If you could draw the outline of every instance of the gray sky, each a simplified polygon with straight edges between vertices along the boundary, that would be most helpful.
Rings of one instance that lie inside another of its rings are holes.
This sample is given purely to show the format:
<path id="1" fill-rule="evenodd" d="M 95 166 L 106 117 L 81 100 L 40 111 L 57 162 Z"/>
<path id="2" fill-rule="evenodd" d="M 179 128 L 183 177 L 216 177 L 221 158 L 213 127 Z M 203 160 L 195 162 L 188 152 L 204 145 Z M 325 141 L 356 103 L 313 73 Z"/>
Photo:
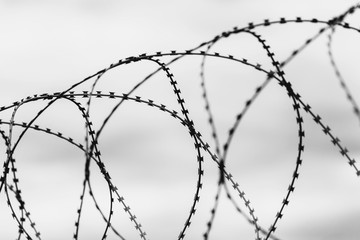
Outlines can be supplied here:
<path id="1" fill-rule="evenodd" d="M 295 18 L 327 20 L 345 11 L 357 1 L 249 1 L 243 0 L 211 1 L 112 1 L 8 1 L 0 0 L 0 80 L 1 84 L 0 105 L 8 105 L 25 97 L 37 94 L 58 92 L 121 59 L 145 53 L 183 51 L 194 47 L 235 26 L 244 27 L 250 22 L 259 23 L 266 19 Z M 99 140 L 102 157 L 115 185 L 147 233 L 149 239 L 176 239 L 188 215 L 195 191 L 197 175 L 196 153 L 186 128 L 162 112 L 134 103 L 125 103 L 109 122 Z M 276 235 L 281 239 L 356 239 L 359 234 L 360 200 L 360 186 L 355 172 L 310 117 L 303 112 L 305 133 L 303 163 L 294 193 L 277 226 Z M 261 225 L 268 228 L 279 210 L 295 166 L 297 143 L 297 127 L 291 103 L 284 90 L 273 81 L 250 109 L 240 125 L 228 154 L 227 167 L 250 200 Z M 71 239 L 75 229 L 76 211 L 79 206 L 83 176 L 84 157 L 82 152 L 57 138 L 33 131 L 26 134 L 15 155 L 22 194 L 43 239 Z M 285 75 L 302 97 L 341 140 L 355 159 L 359 154 L 359 124 L 334 75 L 327 53 L 327 38 L 325 34 L 312 44 L 284 69 Z M 264 75 L 241 65 L 218 59 L 207 59 L 205 72 L 211 105 L 222 145 L 235 118 L 255 89 L 264 79 Z M 202 100 L 199 76 L 201 57 L 190 56 L 170 66 L 196 126 L 210 146 L 214 147 Z M 317 33 L 323 25 L 291 23 L 256 29 L 267 41 L 279 61 L 284 60 L 291 52 Z M 360 51 L 357 45 L 358 32 L 338 29 L 334 36 L 333 53 L 356 100 L 359 87 L 357 80 Z M 60 101 L 35 122 L 40 126 L 61 132 L 79 142 L 84 142 L 84 125 L 77 109 L 66 101 Z M 223 193 L 210 239 L 255 239 L 254 230 L 235 210 Z M 204 166 L 205 174 L 197 212 L 187 233 L 188 239 L 200 239 L 205 230 L 216 191 L 217 165 L 206 155 Z M 127 91 L 145 76 L 156 68 L 155 64 L 139 62 L 117 68 L 105 74 L 96 90 L 121 94 Z M 243 58 L 270 70 L 271 65 L 258 42 L 243 33 L 216 44 L 213 50 Z M 159 74 L 146 84 L 135 94 L 179 110 L 166 76 Z M 100 239 L 105 225 L 87 194 L 81 225 L 79 239 Z M 5 193 L 0 193 L 0 239 L 12 239 L 17 237 L 17 227 L 6 204 Z M 139 239 L 138 234 L 120 204 L 116 203 L 114 220 L 117 230 L 128 239 Z M 99 127 L 116 102 L 109 99 L 94 99 L 91 111 L 95 129 Z M 94 163 L 91 177 L 96 195 L 103 210 L 108 211 L 108 189 Z M 44 106 L 45 101 L 26 104 L 16 115 L 16 122 L 27 122 Z M 0 117 L 4 122 L 9 120 L 12 111 L 2 111 Z M 349 16 L 349 23 L 358 26 L 359 16 Z M 79 91 L 89 90 L 89 83 L 75 89 Z M 244 202 L 237 198 L 239 206 L 245 210 Z M 14 136 L 19 136 L 20 129 L 15 129 Z M 8 131 L 8 126 L 2 124 L 1 129 Z M 110 232 L 109 239 L 118 239 Z"/>

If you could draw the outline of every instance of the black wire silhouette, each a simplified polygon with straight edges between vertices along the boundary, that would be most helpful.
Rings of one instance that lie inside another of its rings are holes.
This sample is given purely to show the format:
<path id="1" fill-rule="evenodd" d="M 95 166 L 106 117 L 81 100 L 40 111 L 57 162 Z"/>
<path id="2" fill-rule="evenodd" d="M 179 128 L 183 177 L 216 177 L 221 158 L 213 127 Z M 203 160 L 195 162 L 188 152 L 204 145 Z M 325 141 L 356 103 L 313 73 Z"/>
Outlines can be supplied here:
<path id="1" fill-rule="evenodd" d="M 115 113 L 125 102 L 130 101 L 147 106 L 168 115 L 172 119 L 185 127 L 188 132 L 195 147 L 198 174 L 195 189 L 194 198 L 187 217 L 177 239 L 184 239 L 194 217 L 200 200 L 204 171 L 204 155 L 209 156 L 219 168 L 217 192 L 213 200 L 213 206 L 210 211 L 209 220 L 204 224 L 206 229 L 202 237 L 206 239 L 211 238 L 211 232 L 216 216 L 221 195 L 224 191 L 230 202 L 234 205 L 234 209 L 245 218 L 254 229 L 255 233 L 255 239 L 280 239 L 274 234 L 295 190 L 296 181 L 299 177 L 304 149 L 304 137 L 303 114 L 309 114 L 315 122 L 329 138 L 359 177 L 360 172 L 356 161 L 318 114 L 313 111 L 310 104 L 305 103 L 300 94 L 296 92 L 291 83 L 285 76 L 284 67 L 288 64 L 321 35 L 328 34 L 328 54 L 333 68 L 340 85 L 353 109 L 356 117 L 360 119 L 360 113 L 359 108 L 336 63 L 332 51 L 332 38 L 338 28 L 360 32 L 360 30 L 343 21 L 350 15 L 354 13 L 360 6 L 356 4 L 340 15 L 327 21 L 315 19 L 287 19 L 283 18 L 275 21 L 266 20 L 259 24 L 249 23 L 245 28 L 238 28 L 222 33 L 192 49 L 185 51 L 156 52 L 155 54 L 143 54 L 120 60 L 60 92 L 30 96 L 0 108 L 0 112 L 13 111 L 9 120 L 0 120 L 2 129 L 0 133 L 6 150 L 6 158 L 3 163 L 3 172 L 0 179 L 0 192 L 6 196 L 7 203 L 18 229 L 18 239 L 24 238 L 29 239 L 41 239 L 41 235 L 30 215 L 21 192 L 16 162 L 14 156 L 19 147 L 19 144 L 28 131 L 38 131 L 55 137 L 67 142 L 83 152 L 85 156 L 84 177 L 73 238 L 78 240 L 85 195 L 88 191 L 96 208 L 106 224 L 101 239 L 106 239 L 110 230 L 120 239 L 126 239 L 111 222 L 115 209 L 115 200 L 121 205 L 133 224 L 141 239 L 148 239 L 145 230 L 113 182 L 102 157 L 98 142 L 103 130 Z M 292 176 L 289 181 L 289 185 L 271 226 L 267 229 L 260 225 L 254 209 L 239 184 L 232 175 L 226 165 L 227 153 L 231 146 L 232 140 L 244 116 L 257 98 L 272 80 L 276 80 L 289 97 L 296 117 L 298 137 L 298 143 L 297 154 Z M 234 62 L 248 67 L 263 74 L 265 78 L 262 84 L 258 86 L 253 94 L 245 103 L 244 107 L 239 111 L 223 145 L 220 141 L 207 91 L 205 72 L 207 58 L 219 58 Z M 203 60 L 200 67 L 202 94 L 214 144 L 214 148 L 205 141 L 192 119 L 185 100 L 170 67 L 174 63 L 190 56 L 200 56 Z M 303 23 L 317 24 L 322 26 L 316 35 L 307 40 L 286 59 L 282 61 L 276 58 L 266 40 L 255 31 L 258 27 L 267 27 L 294 23 L 298 24 Z M 84 143 L 76 143 L 73 137 L 36 124 L 38 118 L 60 100 L 65 100 L 76 106 L 83 119 L 85 127 Z M 97 90 L 97 84 L 101 81 L 104 74 L 114 69 L 118 69 L 127 64 L 133 64 L 146 61 L 155 64 L 156 69 L 143 79 L 133 86 L 131 90 L 121 95 L 111 91 L 107 93 Z M 255 64 L 248 60 L 211 51 L 212 47 L 221 40 L 240 34 L 248 34 L 257 41 L 274 68 L 266 69 L 259 64 Z M 180 110 L 176 111 L 152 100 L 146 100 L 134 93 L 146 82 L 157 74 L 164 74 L 172 88 Z M 108 186 L 109 198 L 109 210 L 106 214 L 99 205 L 94 191 L 91 184 L 90 164 L 96 164 Z M 103 99 L 111 99 L 117 103 L 103 121 L 99 129 L 94 129 L 91 116 L 91 107 L 93 102 Z M 38 101 L 47 101 L 46 106 L 36 113 L 30 122 L 17 122 L 17 111 L 25 105 Z M 77 90 L 87 82 L 92 82 L 91 89 L 84 91 Z M 14 138 L 13 132 L 15 128 L 23 128 L 18 138 Z M 241 199 L 245 208 L 239 206 L 235 198 Z M 170 61 L 164 62 L 165 57 L 172 57 Z M 84 105 L 79 99 L 88 99 Z M 4 126 L 8 126 L 8 131 L 3 130 Z M 231 187 L 238 196 L 234 196 Z M 26 218 L 30 224 L 25 225 Z M 10 197 L 15 196 L 16 202 Z M 20 210 L 16 211 L 16 205 Z"/>

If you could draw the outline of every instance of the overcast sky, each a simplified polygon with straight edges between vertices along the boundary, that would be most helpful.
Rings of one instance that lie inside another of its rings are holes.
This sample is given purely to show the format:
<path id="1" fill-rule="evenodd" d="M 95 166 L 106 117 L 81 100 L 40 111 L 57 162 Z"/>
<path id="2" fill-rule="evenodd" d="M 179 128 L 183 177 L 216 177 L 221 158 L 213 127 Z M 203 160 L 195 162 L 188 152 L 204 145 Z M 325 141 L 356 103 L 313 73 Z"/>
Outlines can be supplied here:
<path id="1" fill-rule="evenodd" d="M 225 31 L 246 26 L 250 22 L 259 23 L 266 19 L 273 20 L 297 18 L 327 20 L 344 12 L 357 1 L 262 1 L 258 0 L 140 1 L 91 0 L 65 1 L 19 1 L 0 0 L 0 106 L 6 106 L 27 96 L 63 91 L 72 85 L 122 59 L 145 53 L 180 51 L 191 49 Z M 99 140 L 102 157 L 115 185 L 147 233 L 149 239 L 177 239 L 189 212 L 195 194 L 198 168 L 192 140 L 183 126 L 161 111 L 134 103 L 127 103 L 119 109 L 106 127 Z M 234 137 L 227 159 L 227 167 L 251 202 L 262 226 L 268 228 L 279 210 L 295 167 L 298 130 L 292 104 L 285 91 L 272 81 L 247 113 Z M 303 161 L 294 194 L 290 196 L 290 204 L 284 211 L 284 218 L 278 222 L 276 234 L 280 239 L 358 239 L 360 226 L 360 182 L 354 171 L 310 117 L 303 112 L 305 133 Z M 43 239 L 71 239 L 75 229 L 76 214 L 84 175 L 84 154 L 66 142 L 43 133 L 29 131 L 19 145 L 15 155 L 23 198 Z M 284 69 L 287 78 L 302 97 L 342 141 L 354 158 L 359 157 L 359 123 L 331 67 L 327 51 L 327 33 L 313 43 Z M 208 59 L 205 66 L 209 95 L 220 142 L 224 144 L 229 130 L 246 101 L 265 78 L 264 74 L 226 60 Z M 189 56 L 170 67 L 181 90 L 187 107 L 196 127 L 215 153 L 214 144 L 204 108 L 199 78 L 201 57 Z M 278 61 L 282 61 L 326 25 L 305 23 L 291 23 L 255 29 L 269 44 Z M 356 100 L 359 92 L 359 77 L 358 64 L 360 60 L 359 33 L 351 30 L 337 29 L 333 40 L 333 54 Z M 84 123 L 77 109 L 66 101 L 59 101 L 35 122 L 40 126 L 60 132 L 80 143 L 84 143 Z M 206 155 L 204 166 L 205 174 L 197 212 L 187 233 L 188 239 L 202 239 L 215 197 L 218 173 L 216 164 Z M 255 239 L 254 230 L 236 211 L 223 193 L 210 239 Z M 108 71 L 95 90 L 123 94 L 158 67 L 151 63 L 137 62 Z M 271 66 L 260 44 L 243 33 L 224 40 L 216 45 L 213 50 L 243 58 L 270 70 Z M 180 112 L 168 79 L 159 73 L 134 94 L 157 102 Z M 87 194 L 81 225 L 79 239 L 99 239 L 106 225 Z M 17 227 L 6 204 L 5 194 L 3 190 L 0 194 L 0 239 L 13 239 L 17 237 Z M 137 232 L 120 204 L 116 203 L 114 221 L 117 230 L 127 239 L 140 239 Z M 115 100 L 94 98 L 90 114 L 97 130 L 114 105 Z M 91 181 L 103 210 L 108 211 L 108 189 L 94 163 Z M 14 120 L 21 123 L 31 120 L 46 102 L 38 101 L 20 108 Z M 353 27 L 359 27 L 359 16 L 357 12 L 347 20 Z M 9 121 L 12 110 L 0 112 L 0 120 Z M 76 88 L 76 92 L 89 90 L 89 83 Z M 245 209 L 244 203 L 237 198 L 240 208 Z M 21 131 L 18 127 L 13 133 L 17 137 Z M 2 124 L 1 129 L 7 131 L 9 126 Z M 108 239 L 117 239 L 112 232 Z"/>

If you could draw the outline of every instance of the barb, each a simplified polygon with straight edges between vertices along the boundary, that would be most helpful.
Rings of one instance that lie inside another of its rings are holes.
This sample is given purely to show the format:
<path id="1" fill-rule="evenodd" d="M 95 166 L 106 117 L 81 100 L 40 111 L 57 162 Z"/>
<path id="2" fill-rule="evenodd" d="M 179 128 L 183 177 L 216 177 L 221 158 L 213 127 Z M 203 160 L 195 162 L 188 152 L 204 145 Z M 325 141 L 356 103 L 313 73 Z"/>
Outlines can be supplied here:
<path id="1" fill-rule="evenodd" d="M 356 175 L 360 177 L 360 171 L 356 161 L 348 149 L 340 140 L 317 112 L 301 96 L 285 75 L 285 68 L 314 42 L 319 40 L 328 31 L 328 55 L 333 70 L 357 118 L 360 119 L 360 113 L 358 105 L 343 77 L 334 58 L 332 47 L 332 38 L 338 27 L 360 33 L 359 29 L 343 21 L 350 15 L 355 13 L 360 7 L 358 3 L 343 13 L 327 21 L 316 19 L 303 19 L 299 17 L 292 19 L 281 18 L 274 21 L 267 19 L 260 23 L 250 23 L 245 27 L 223 32 L 212 39 L 186 51 L 157 52 L 153 54 L 143 54 L 122 59 L 59 92 L 38 94 L 21 99 L 0 108 L 0 114 L 10 112 L 10 118 L 6 119 L 0 115 L 0 133 L 6 152 L 6 157 L 3 162 L 3 171 L 0 177 L 0 194 L 5 195 L 7 205 L 18 229 L 17 239 L 43 239 L 40 235 L 40 226 L 35 227 L 35 221 L 30 216 L 29 206 L 25 207 L 26 196 L 21 191 L 21 175 L 15 157 L 25 136 L 33 131 L 45 134 L 61 140 L 84 154 L 84 175 L 80 195 L 80 201 L 76 214 L 74 239 L 80 239 L 81 220 L 84 215 L 85 197 L 89 195 L 102 221 L 107 225 L 103 228 L 101 240 L 108 239 L 109 234 L 118 239 L 126 239 L 122 226 L 115 225 L 113 220 L 119 206 L 128 217 L 140 239 L 150 239 L 146 231 L 153 231 L 142 225 L 129 204 L 124 199 L 126 192 L 119 191 L 111 177 L 112 172 L 108 169 L 102 156 L 99 143 L 105 129 L 110 127 L 109 123 L 126 102 L 133 102 L 168 116 L 169 121 L 175 121 L 187 131 L 194 146 L 196 169 L 195 191 L 189 212 L 183 220 L 184 225 L 179 227 L 178 239 L 186 239 L 192 222 L 197 220 L 202 201 L 211 201 L 210 217 L 204 223 L 206 229 L 202 236 L 205 240 L 211 238 L 211 231 L 215 224 L 215 219 L 219 211 L 220 199 L 221 194 L 226 194 L 227 200 L 234 206 L 234 211 L 244 218 L 254 230 L 256 240 L 282 239 L 274 234 L 279 227 L 286 208 L 290 208 L 290 197 L 295 191 L 295 183 L 299 178 L 303 161 L 305 129 L 304 124 L 304 115 L 310 116 L 317 125 L 339 151 L 341 155 L 354 170 Z M 238 133 L 238 128 L 258 97 L 264 92 L 272 80 L 276 81 L 290 100 L 297 126 L 297 148 L 293 171 L 286 191 L 271 225 L 267 230 L 262 226 L 248 195 L 243 188 L 243 184 L 237 180 L 227 165 L 229 148 L 234 148 L 233 137 Z M 257 86 L 250 98 L 238 106 L 242 107 L 237 113 L 224 142 L 219 139 L 219 130 L 208 92 L 206 69 L 206 62 L 208 58 L 219 59 L 238 64 L 263 75 L 265 80 Z M 211 139 L 206 139 L 199 130 L 200 123 L 196 122 L 193 113 L 188 110 L 192 103 L 183 94 L 180 82 L 171 68 L 175 62 L 185 61 L 189 57 L 201 57 L 200 76 L 201 95 L 204 102 L 206 118 L 210 128 Z M 262 28 L 290 24 L 304 24 L 321 25 L 319 31 L 312 37 L 304 40 L 303 44 L 295 49 L 285 60 L 281 61 L 275 57 L 275 53 L 264 37 L 259 34 Z M 104 81 L 103 76 L 115 69 L 121 70 L 125 65 L 133 65 L 149 61 L 153 66 L 153 70 L 140 80 L 126 93 L 118 94 L 114 91 L 104 92 L 98 89 L 99 82 Z M 64 101 L 71 103 L 81 117 L 85 127 L 82 136 L 71 136 L 38 123 L 46 112 L 57 107 L 56 103 Z M 241 57 L 211 51 L 218 42 L 239 34 L 250 34 L 259 44 L 272 68 L 266 70 L 263 65 Z M 170 85 L 176 105 L 169 107 L 170 102 L 159 103 L 144 96 L 136 95 L 146 82 L 150 82 L 157 74 Z M 218 167 L 217 188 L 214 199 L 203 199 L 201 195 L 206 174 L 205 166 Z M 98 170 L 106 184 L 108 195 L 107 210 L 102 209 L 98 199 L 98 193 L 92 187 L 93 172 L 92 161 L 96 164 Z M 101 122 L 98 128 L 94 126 L 93 119 L 97 114 L 93 104 L 107 100 L 115 104 Z M 46 105 L 33 113 L 27 122 L 21 119 L 20 111 L 26 107 L 43 101 Z M 86 83 L 91 83 L 90 89 L 78 90 Z M 20 130 L 20 135 L 16 135 L 14 130 Z M 209 140 L 213 142 L 214 146 L 208 144 Z M 83 142 L 75 141 L 82 138 Z M 138 215 L 142 220 L 141 211 Z M 291 201 L 297 201 L 294 196 Z"/>

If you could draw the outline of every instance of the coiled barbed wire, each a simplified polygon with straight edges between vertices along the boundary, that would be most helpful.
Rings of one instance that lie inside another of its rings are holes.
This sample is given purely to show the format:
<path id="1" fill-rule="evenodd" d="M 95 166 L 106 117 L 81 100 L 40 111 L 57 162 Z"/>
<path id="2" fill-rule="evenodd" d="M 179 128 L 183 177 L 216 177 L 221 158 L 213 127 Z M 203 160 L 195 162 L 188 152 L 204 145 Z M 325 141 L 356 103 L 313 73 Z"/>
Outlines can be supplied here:
<path id="1" fill-rule="evenodd" d="M 114 224 L 112 220 L 119 205 L 133 224 L 140 239 L 150 239 L 145 228 L 130 207 L 131 203 L 127 202 L 111 177 L 100 150 L 100 137 L 108 123 L 125 103 L 130 102 L 142 105 L 163 113 L 184 127 L 189 134 L 195 148 L 197 168 L 197 178 L 192 203 L 186 211 L 189 211 L 177 239 L 185 239 L 192 222 L 196 218 L 205 176 L 204 165 L 209 163 L 205 162 L 205 157 L 211 159 L 219 169 L 216 194 L 214 199 L 201 199 L 212 203 L 208 220 L 204 224 L 205 232 L 197 238 L 210 239 L 217 215 L 220 198 L 223 190 L 237 213 L 244 218 L 254 230 L 254 239 L 282 239 L 281 236 L 275 236 L 275 232 L 281 225 L 281 220 L 288 207 L 298 179 L 303 161 L 305 129 L 303 124 L 305 115 L 309 115 L 318 126 L 340 152 L 357 176 L 360 176 L 360 170 L 355 159 L 331 129 L 294 88 L 290 80 L 285 77 L 285 67 L 320 36 L 328 34 L 328 54 L 332 68 L 354 112 L 356 118 L 360 118 L 359 108 L 336 63 L 332 50 L 332 40 L 337 28 L 341 28 L 359 33 L 360 30 L 345 21 L 348 16 L 355 13 L 359 9 L 360 5 L 356 4 L 343 13 L 327 21 L 316 19 L 303 19 L 299 17 L 294 19 L 266 20 L 260 24 L 249 23 L 246 27 L 233 29 L 222 33 L 194 48 L 184 51 L 157 52 L 153 54 L 143 54 L 122 59 L 118 61 L 62 91 L 29 96 L 0 108 L 1 113 L 11 113 L 8 119 L 1 118 L 1 137 L 6 150 L 0 182 L 0 194 L 4 195 L 13 220 L 12 224 L 16 224 L 18 228 L 17 239 L 42 239 L 40 231 L 35 224 L 35 220 L 30 217 L 30 209 L 25 206 L 25 198 L 22 194 L 19 174 L 15 156 L 25 136 L 31 131 L 37 131 L 65 141 L 85 155 L 84 176 L 76 218 L 73 239 L 80 239 L 81 220 L 84 213 L 84 199 L 88 192 L 105 225 L 101 239 L 107 239 L 110 233 L 118 239 L 129 239 L 121 232 L 122 227 Z M 297 126 L 297 153 L 292 176 L 289 180 L 289 184 L 270 227 L 266 227 L 261 224 L 250 201 L 242 187 L 241 183 L 236 180 L 227 166 L 226 161 L 233 137 L 246 113 L 271 81 L 277 81 L 288 96 L 295 115 Z M 245 102 L 245 106 L 238 112 L 223 144 L 219 138 L 219 132 L 216 126 L 206 83 L 205 63 L 208 58 L 222 59 L 244 66 L 263 75 L 264 81 L 256 89 L 252 96 Z M 203 57 L 200 67 L 201 89 L 208 121 L 211 131 L 213 146 L 207 142 L 193 119 L 188 107 L 192 103 L 186 101 L 171 68 L 172 64 L 193 56 Z M 307 23 L 319 25 L 320 29 L 314 36 L 308 39 L 285 60 L 278 59 L 266 39 L 257 32 L 258 27 Z M 37 124 L 38 119 L 62 99 L 75 106 L 82 118 L 85 128 L 83 143 L 77 143 L 74 137 Z M 128 92 L 120 94 L 113 91 L 105 92 L 96 89 L 106 73 L 139 62 L 149 62 L 155 65 L 155 69 L 131 88 Z M 256 40 L 273 67 L 268 69 L 259 64 L 237 56 L 212 52 L 213 46 L 222 40 L 242 33 Z M 135 94 L 155 75 L 165 75 L 171 87 L 177 103 L 176 109 Z M 103 209 L 98 202 L 96 192 L 92 189 L 91 178 L 94 171 L 90 164 L 95 164 L 106 183 L 109 195 L 108 210 Z M 102 120 L 99 128 L 95 129 L 92 120 L 96 113 L 91 111 L 94 103 L 106 99 L 113 100 L 116 104 Z M 18 111 L 29 104 L 45 100 L 46 105 L 36 112 L 29 122 L 18 120 Z M 87 90 L 80 90 L 87 82 L 92 86 Z M 20 134 L 15 136 L 14 129 L 21 129 Z"/>

